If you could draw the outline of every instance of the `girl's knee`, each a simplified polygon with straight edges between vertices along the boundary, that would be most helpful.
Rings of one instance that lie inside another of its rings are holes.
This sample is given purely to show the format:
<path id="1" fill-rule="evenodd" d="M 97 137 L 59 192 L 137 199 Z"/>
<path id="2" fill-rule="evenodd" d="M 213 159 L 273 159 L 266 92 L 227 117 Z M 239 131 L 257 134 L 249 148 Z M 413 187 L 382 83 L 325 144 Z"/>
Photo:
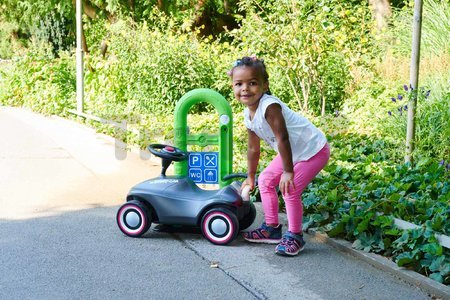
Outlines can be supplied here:
<path id="1" fill-rule="evenodd" d="M 261 172 L 258 178 L 258 185 L 260 189 L 269 188 L 273 188 L 277 185 L 276 180 L 276 175 L 270 171 L 264 170 L 265 171 Z"/>

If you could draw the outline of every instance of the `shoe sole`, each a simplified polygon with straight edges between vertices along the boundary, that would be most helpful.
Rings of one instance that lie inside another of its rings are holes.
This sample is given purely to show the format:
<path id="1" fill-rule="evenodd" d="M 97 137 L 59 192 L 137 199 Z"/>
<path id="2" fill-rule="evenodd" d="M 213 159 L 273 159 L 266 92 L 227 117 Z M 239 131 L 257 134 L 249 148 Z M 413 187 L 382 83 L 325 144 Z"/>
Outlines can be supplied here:
<path id="1" fill-rule="evenodd" d="M 281 238 L 277 240 L 271 239 L 251 239 L 243 238 L 247 241 L 252 243 L 256 243 L 271 244 L 276 244 L 280 243 L 282 239 Z"/>
<path id="2" fill-rule="evenodd" d="M 303 252 L 304 247 L 303 247 L 301 248 L 297 251 L 298 252 L 292 253 L 279 251 L 275 251 L 276 254 L 282 256 L 294 256 L 298 255 L 302 250 Z"/>

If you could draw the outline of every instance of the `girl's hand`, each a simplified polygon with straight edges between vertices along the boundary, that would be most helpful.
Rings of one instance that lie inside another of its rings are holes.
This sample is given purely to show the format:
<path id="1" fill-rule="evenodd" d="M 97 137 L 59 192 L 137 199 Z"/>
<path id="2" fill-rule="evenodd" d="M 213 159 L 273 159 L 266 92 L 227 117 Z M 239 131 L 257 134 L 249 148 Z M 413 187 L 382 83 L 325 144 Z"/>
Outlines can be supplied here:
<path id="1" fill-rule="evenodd" d="M 245 186 L 250 186 L 250 190 L 253 190 L 254 188 L 254 184 L 255 180 L 250 178 L 247 178 L 242 184 L 240 189 L 241 191 L 242 193 L 242 191 Z"/>
<path id="2" fill-rule="evenodd" d="M 291 190 L 292 191 L 293 191 L 295 187 L 294 182 L 294 172 L 283 172 L 283 173 L 280 180 L 279 187 L 281 192 L 283 196 L 289 194 Z"/>

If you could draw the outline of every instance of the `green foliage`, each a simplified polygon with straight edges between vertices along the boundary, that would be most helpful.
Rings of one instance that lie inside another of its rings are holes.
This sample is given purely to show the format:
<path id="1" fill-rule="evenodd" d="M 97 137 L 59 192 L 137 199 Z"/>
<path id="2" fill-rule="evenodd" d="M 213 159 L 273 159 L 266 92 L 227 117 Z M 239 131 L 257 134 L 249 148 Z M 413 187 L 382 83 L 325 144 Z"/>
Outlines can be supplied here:
<path id="1" fill-rule="evenodd" d="M 224 93 L 229 92 L 224 89 L 228 80 L 225 74 L 224 65 L 218 64 L 214 61 L 217 57 L 226 57 L 217 43 L 197 39 L 194 34 L 176 32 L 176 24 L 162 14 L 154 15 L 160 26 L 149 29 L 146 24 L 120 21 L 108 27 L 109 36 L 109 54 L 106 60 L 100 57 L 90 57 L 88 62 L 89 66 L 86 76 L 87 109 L 94 113 L 101 114 L 107 112 L 111 118 L 122 118 L 130 112 L 141 113 L 156 112 L 166 114 L 172 113 L 176 102 L 187 92 L 195 88 L 204 87 L 212 88 Z M 203 111 L 204 107 L 199 107 L 197 111 Z"/>
<path id="2" fill-rule="evenodd" d="M 409 102 L 413 96 L 417 98 L 416 121 L 416 139 L 414 155 L 418 157 L 428 157 L 445 158 L 450 157 L 450 91 L 440 99 L 434 96 L 432 91 L 421 88 L 415 91 L 413 91 L 405 85 L 405 90 L 399 91 L 396 96 L 385 101 L 386 103 L 390 102 L 388 106 L 384 111 L 383 122 L 379 123 L 380 131 L 383 130 L 386 137 L 401 148 L 404 144 L 405 138 Z"/>
<path id="3" fill-rule="evenodd" d="M 14 41 L 12 38 L 12 33 L 16 30 L 17 26 L 15 26 L 11 23 L 6 22 L 1 20 L 1 17 L 0 20 L 0 59 L 8 59 L 12 57 L 14 53 Z"/>
<path id="4" fill-rule="evenodd" d="M 449 218 L 448 203 L 450 192 L 449 173 L 446 167 L 436 161 L 425 159 L 418 162 L 414 167 L 404 164 L 392 164 L 389 160 L 389 152 L 382 149 L 389 149 L 389 144 L 385 141 L 368 136 L 365 137 L 346 135 L 331 137 L 332 153 L 332 158 L 323 172 L 305 194 L 304 201 L 305 209 L 310 213 L 319 213 L 320 209 L 324 207 L 333 211 L 338 211 L 339 219 L 346 219 L 345 223 L 352 221 L 356 229 L 359 222 L 354 222 L 353 217 L 376 218 L 375 211 L 384 215 L 391 215 L 420 225 L 434 216 Z M 436 222 L 435 231 L 449 235 L 450 224 Z M 349 239 L 355 237 L 361 232 L 352 230 L 343 231 Z M 337 217 L 330 215 L 330 221 Z M 367 214 L 371 210 L 375 215 Z M 340 206 L 335 210 L 336 205 Z"/>
<path id="5" fill-rule="evenodd" d="M 246 11 L 247 17 L 243 20 L 241 29 L 230 32 L 240 53 L 247 54 L 255 53 L 264 58 L 269 64 L 269 73 L 278 80 L 270 82 L 272 91 L 295 109 L 311 110 L 317 113 L 326 111 L 330 112 L 340 108 L 350 88 L 351 80 L 349 70 L 351 66 L 360 64 L 369 57 L 371 24 L 369 7 L 342 1 L 328 0 L 319 2 L 313 1 L 271 1 L 264 5 L 258 5 L 256 1 L 241 1 L 241 9 Z"/>
<path id="6" fill-rule="evenodd" d="M 68 109 L 73 108 L 72 104 L 75 97 L 75 74 L 74 63 L 71 56 L 60 52 L 60 60 L 55 60 L 52 51 L 52 47 L 41 43 L 33 46 L 27 54 L 15 61 L 14 65 L 5 72 L 1 72 L 0 83 L 2 87 L 0 90 L 0 103 L 13 106 L 24 106 L 45 114 L 59 114 L 64 115 Z"/>
<path id="7" fill-rule="evenodd" d="M 70 21 L 60 14 L 54 11 L 50 11 L 44 18 L 40 20 L 38 27 L 32 29 L 31 32 L 35 38 L 39 41 L 45 42 L 50 44 L 55 55 L 64 50 L 69 50 L 75 45 L 74 40 L 75 40 L 73 32 L 72 33 L 70 29 L 72 24 L 68 24 Z"/>
<path id="8" fill-rule="evenodd" d="M 18 0 L 3 0 L 0 6 L 0 14 L 5 20 L 18 25 L 21 31 L 28 33 L 40 27 L 41 21 L 51 15 L 56 15 L 66 20 L 70 20 L 65 24 L 71 24 L 71 20 L 74 20 L 75 15 L 73 6 L 72 5 L 72 0 Z"/>
<path id="9" fill-rule="evenodd" d="M 424 0 L 422 23 L 422 34 L 421 45 L 422 55 L 435 54 L 450 53 L 449 43 L 450 37 L 450 2 L 447 0 Z M 414 1 L 408 0 L 403 8 L 398 10 L 394 10 L 394 18 L 392 18 L 392 25 L 387 34 L 393 42 L 389 47 L 402 54 L 409 55 L 411 51 L 411 44 L 412 36 L 411 32 L 413 19 L 413 11 Z"/>
<path id="10" fill-rule="evenodd" d="M 435 259 L 445 258 L 447 262 L 437 267 L 446 270 L 448 263 L 448 250 L 445 254 L 433 235 L 426 238 L 416 238 L 412 241 L 405 241 L 409 249 L 400 244 L 402 232 L 394 226 L 394 217 L 417 224 L 423 224 L 428 231 L 450 235 L 450 225 L 448 221 L 450 215 L 449 205 L 450 193 L 450 169 L 442 163 L 428 159 L 421 160 L 413 167 L 409 165 L 391 163 L 389 150 L 392 146 L 385 141 L 368 136 L 364 137 L 347 135 L 343 136 L 338 135 L 330 139 L 332 147 L 332 156 L 326 168 L 313 182 L 303 196 L 303 203 L 306 216 L 303 229 L 314 227 L 327 232 L 331 237 L 343 237 L 353 242 L 353 247 L 361 250 L 379 253 L 389 257 L 393 255 L 400 266 L 413 266 L 416 271 L 426 274 L 434 274 L 431 278 L 448 283 L 448 274 L 444 272 L 439 276 L 431 265 L 436 264 Z M 431 247 L 440 247 L 442 251 L 431 259 L 431 254 L 426 254 Z"/>
<path id="11" fill-rule="evenodd" d="M 420 228 L 406 231 L 404 231 L 400 237 L 393 242 L 393 246 L 395 247 L 394 255 L 394 259 L 400 267 L 411 268 L 416 271 L 425 274 L 431 278 L 441 283 L 450 284 L 450 250 L 443 247 L 438 243 L 434 230 L 430 226 L 431 221 L 427 221 L 425 225 Z"/>

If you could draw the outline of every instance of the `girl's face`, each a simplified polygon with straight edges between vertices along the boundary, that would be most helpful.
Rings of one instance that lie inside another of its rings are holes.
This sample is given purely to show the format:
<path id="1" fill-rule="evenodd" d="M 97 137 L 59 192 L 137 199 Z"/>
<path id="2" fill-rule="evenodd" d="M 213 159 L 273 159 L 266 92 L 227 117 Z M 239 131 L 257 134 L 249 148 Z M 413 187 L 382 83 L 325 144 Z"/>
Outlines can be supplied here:
<path id="1" fill-rule="evenodd" d="M 259 100 L 268 89 L 268 82 L 264 80 L 263 76 L 259 74 L 257 68 L 250 67 L 246 66 L 238 66 L 233 69 L 232 76 L 232 84 L 234 95 L 237 100 L 251 109 L 253 108 L 256 109 L 259 103 Z"/>

